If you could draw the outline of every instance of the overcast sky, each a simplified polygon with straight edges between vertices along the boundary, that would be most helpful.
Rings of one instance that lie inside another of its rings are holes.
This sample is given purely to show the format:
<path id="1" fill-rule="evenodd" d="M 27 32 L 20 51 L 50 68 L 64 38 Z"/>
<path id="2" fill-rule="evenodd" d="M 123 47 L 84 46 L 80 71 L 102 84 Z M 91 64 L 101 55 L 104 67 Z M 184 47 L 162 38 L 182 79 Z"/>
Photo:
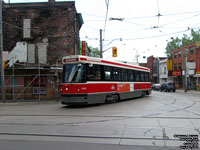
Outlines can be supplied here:
<path id="1" fill-rule="evenodd" d="M 99 30 L 102 29 L 103 31 L 103 45 L 108 45 L 103 47 L 103 50 L 110 49 L 103 54 L 104 58 L 109 59 L 113 59 L 110 47 L 116 46 L 118 49 L 118 60 L 136 61 L 136 54 L 140 55 L 139 60 L 141 62 L 145 62 L 147 59 L 143 59 L 143 55 L 147 57 L 153 55 L 156 57 L 159 56 L 165 56 L 165 48 L 168 40 L 172 37 L 181 37 L 185 34 L 190 34 L 188 28 L 197 30 L 200 29 L 200 0 L 108 0 L 75 0 L 76 4 L 77 12 L 82 14 L 84 22 L 80 32 L 80 36 L 81 40 L 86 40 L 90 46 L 95 47 L 99 47 Z M 47 1 L 49 0 L 10 0 L 10 2 L 32 2 Z M 110 18 L 117 18 L 122 20 L 110 20 Z M 107 20 L 106 17 L 106 11 L 107 13 Z M 8 0 L 4 1 L 8 3 Z M 119 41 L 121 37 L 122 41 Z"/>

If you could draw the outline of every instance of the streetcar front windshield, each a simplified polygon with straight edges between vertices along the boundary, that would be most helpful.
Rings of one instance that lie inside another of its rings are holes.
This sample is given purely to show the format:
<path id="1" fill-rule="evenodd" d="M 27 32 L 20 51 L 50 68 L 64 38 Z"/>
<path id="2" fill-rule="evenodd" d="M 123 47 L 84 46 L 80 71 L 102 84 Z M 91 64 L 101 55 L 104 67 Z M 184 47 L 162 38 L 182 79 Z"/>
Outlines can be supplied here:
<path id="1" fill-rule="evenodd" d="M 63 73 L 62 82 L 65 83 L 78 83 L 85 82 L 85 68 L 84 64 L 64 64 L 63 69 Z"/>

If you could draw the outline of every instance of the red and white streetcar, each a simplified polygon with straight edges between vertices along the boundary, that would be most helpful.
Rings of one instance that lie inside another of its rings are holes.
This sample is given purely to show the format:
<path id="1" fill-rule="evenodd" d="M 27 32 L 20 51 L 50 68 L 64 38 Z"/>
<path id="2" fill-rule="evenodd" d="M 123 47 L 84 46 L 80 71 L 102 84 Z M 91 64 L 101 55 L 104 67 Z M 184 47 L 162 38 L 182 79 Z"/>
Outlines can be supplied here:
<path id="1" fill-rule="evenodd" d="M 62 88 L 61 86 L 62 94 L 62 104 L 69 105 L 92 104 L 100 103 L 104 103 L 108 101 L 129 99 L 136 97 L 140 97 L 151 94 L 151 83 L 149 79 L 149 75 L 150 69 L 143 67 L 125 63 L 113 61 L 109 61 L 99 58 L 90 57 L 77 55 L 67 56 L 63 58 L 63 67 Z"/>

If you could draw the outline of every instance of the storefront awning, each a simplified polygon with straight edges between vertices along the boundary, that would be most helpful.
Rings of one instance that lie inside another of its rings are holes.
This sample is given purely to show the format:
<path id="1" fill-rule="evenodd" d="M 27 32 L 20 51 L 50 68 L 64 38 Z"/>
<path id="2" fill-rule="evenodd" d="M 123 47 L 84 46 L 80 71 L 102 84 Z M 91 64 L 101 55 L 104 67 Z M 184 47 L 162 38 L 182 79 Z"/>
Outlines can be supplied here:
<path id="1" fill-rule="evenodd" d="M 196 74 L 192 77 L 200 77 L 200 74 Z"/>

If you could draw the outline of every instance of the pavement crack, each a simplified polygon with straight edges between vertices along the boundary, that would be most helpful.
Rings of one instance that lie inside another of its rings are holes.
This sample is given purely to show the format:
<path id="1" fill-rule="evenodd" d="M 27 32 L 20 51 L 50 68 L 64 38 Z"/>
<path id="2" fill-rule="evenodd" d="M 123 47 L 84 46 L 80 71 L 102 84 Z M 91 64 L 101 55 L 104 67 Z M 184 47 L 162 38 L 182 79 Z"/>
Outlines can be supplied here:
<path id="1" fill-rule="evenodd" d="M 157 118 L 159 126 L 159 127 L 163 127 L 162 126 L 160 122 L 159 118 Z"/>
<path id="2" fill-rule="evenodd" d="M 152 131 L 154 128 L 152 128 L 148 129 L 148 130 L 144 132 L 144 136 L 146 136 L 147 133 Z"/>
<path id="3" fill-rule="evenodd" d="M 124 128 L 123 129 L 121 137 L 118 145 L 120 145 L 123 138 L 125 132 L 126 126 L 124 122 L 124 120 L 122 120 Z"/>

